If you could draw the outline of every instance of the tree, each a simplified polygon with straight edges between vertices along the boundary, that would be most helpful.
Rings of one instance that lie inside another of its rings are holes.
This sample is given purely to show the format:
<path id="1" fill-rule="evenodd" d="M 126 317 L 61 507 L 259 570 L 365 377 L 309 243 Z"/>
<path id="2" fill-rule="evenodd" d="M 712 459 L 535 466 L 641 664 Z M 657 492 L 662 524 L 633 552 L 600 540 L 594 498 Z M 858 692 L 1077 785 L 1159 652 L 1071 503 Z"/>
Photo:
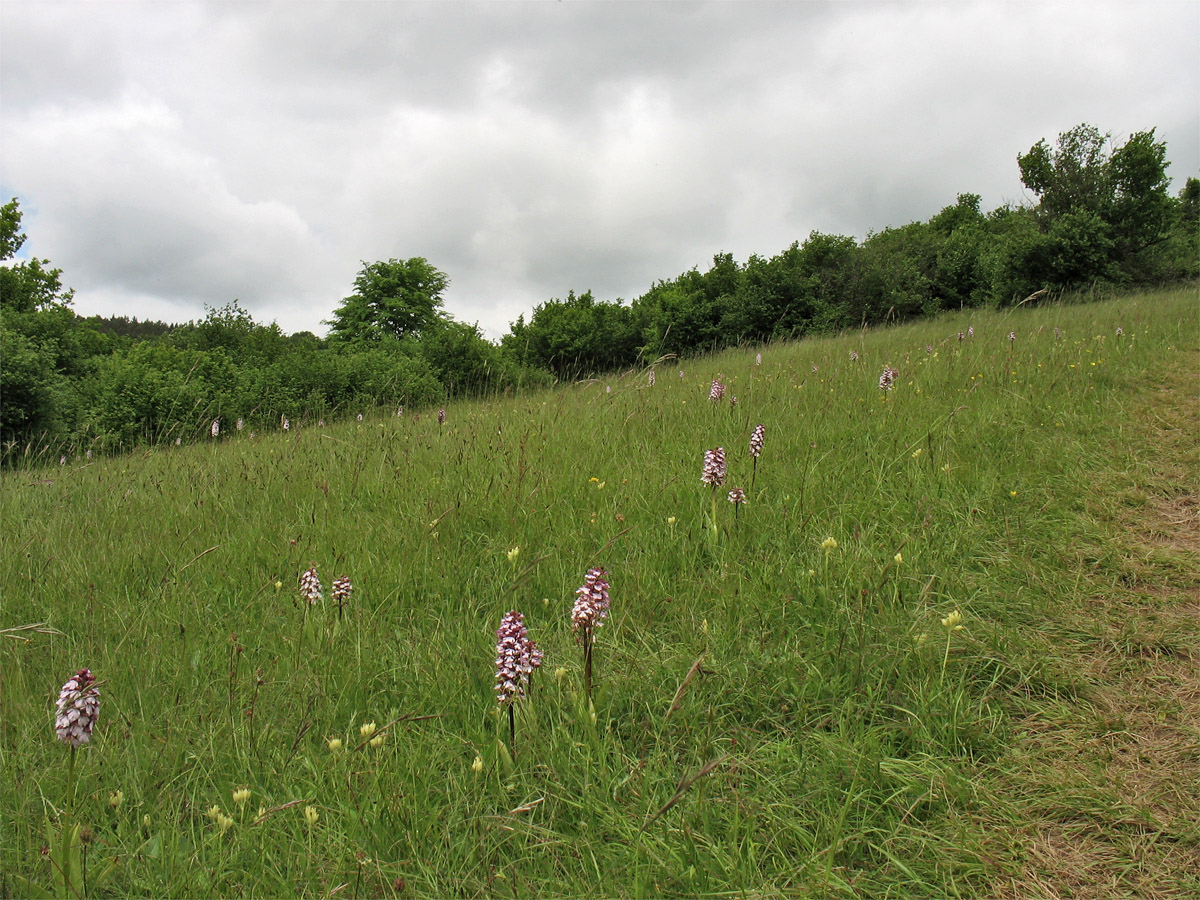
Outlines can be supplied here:
<path id="1" fill-rule="evenodd" d="M 49 260 L 30 258 L 9 266 L 0 266 L 0 307 L 7 313 L 28 313 L 47 310 L 53 307 L 68 308 L 72 302 L 73 290 L 63 290 L 60 278 L 61 269 L 49 268 Z M 0 208 L 0 261 L 6 261 L 13 258 L 25 242 L 27 236 L 20 231 L 22 214 L 15 198 Z"/>
<path id="2" fill-rule="evenodd" d="M 67 375 L 78 373 L 94 330 L 80 325 L 70 306 L 74 292 L 61 286 L 60 269 L 50 268 L 49 261 L 32 258 L 0 267 L 0 437 L 7 442 L 27 433 L 52 428 L 66 413 L 64 397 L 69 393 Z M 22 214 L 15 198 L 0 208 L 0 261 L 12 260 L 27 238 L 20 230 Z"/>
<path id="3" fill-rule="evenodd" d="M 330 337 L 336 341 L 377 343 L 386 338 L 400 339 L 407 335 L 417 335 L 438 320 L 443 304 L 442 295 L 449 283 L 448 277 L 422 257 L 416 257 L 406 260 L 389 259 L 385 262 L 364 263 L 354 282 L 355 292 L 344 299 L 327 324 L 331 326 Z"/>
<path id="4" fill-rule="evenodd" d="M 1189 177 L 1179 195 L 1181 221 L 1187 229 L 1194 232 L 1200 225 L 1200 179 L 1193 177 Z"/>
<path id="5" fill-rule="evenodd" d="M 1069 233 L 1075 246 L 1088 248 L 1081 260 L 1064 260 L 1058 268 L 1082 279 L 1120 274 L 1140 278 L 1149 274 L 1141 257 L 1144 251 L 1170 238 L 1176 205 L 1169 195 L 1165 144 L 1154 140 L 1154 130 L 1135 133 L 1120 147 L 1112 149 L 1112 137 L 1085 123 L 1059 135 L 1055 150 L 1043 139 L 1017 158 L 1023 183 L 1039 197 L 1035 213 L 1044 233 Z M 1107 242 L 1109 259 L 1100 260 L 1094 251 Z M 1084 225 L 1086 234 L 1075 234 L 1072 225 Z"/>

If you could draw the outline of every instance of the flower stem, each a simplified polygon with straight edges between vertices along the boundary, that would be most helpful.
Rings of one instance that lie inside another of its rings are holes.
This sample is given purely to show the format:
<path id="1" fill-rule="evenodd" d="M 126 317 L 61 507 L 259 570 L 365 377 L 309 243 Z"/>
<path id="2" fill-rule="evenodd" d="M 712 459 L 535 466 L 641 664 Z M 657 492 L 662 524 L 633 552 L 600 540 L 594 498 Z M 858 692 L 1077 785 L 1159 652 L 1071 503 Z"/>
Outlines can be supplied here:
<path id="1" fill-rule="evenodd" d="M 68 822 L 73 816 L 75 793 L 76 745 L 71 745 L 70 750 L 67 781 L 66 804 L 66 810 Z"/>
<path id="2" fill-rule="evenodd" d="M 593 669 L 592 658 L 593 645 L 590 627 L 585 634 L 583 643 L 584 649 L 584 673 L 585 695 L 590 702 L 592 694 L 592 673 Z"/>

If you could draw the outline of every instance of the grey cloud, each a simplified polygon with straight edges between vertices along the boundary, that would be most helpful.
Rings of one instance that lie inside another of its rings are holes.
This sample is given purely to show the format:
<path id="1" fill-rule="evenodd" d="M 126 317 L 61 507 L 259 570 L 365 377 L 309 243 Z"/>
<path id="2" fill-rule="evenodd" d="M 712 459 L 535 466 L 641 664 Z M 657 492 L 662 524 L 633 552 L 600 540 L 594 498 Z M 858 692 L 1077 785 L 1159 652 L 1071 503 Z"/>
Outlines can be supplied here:
<path id="1" fill-rule="evenodd" d="M 32 251 L 51 258 L 78 289 L 77 308 L 120 301 L 132 309 L 188 309 L 240 298 L 258 317 L 277 318 L 285 330 L 318 330 L 350 286 L 361 260 L 423 255 L 450 275 L 447 309 L 498 337 L 516 315 L 571 289 L 630 299 L 658 280 L 710 262 L 715 252 L 774 254 L 814 230 L 854 235 L 927 218 L 964 190 L 981 194 L 985 207 L 1022 199 L 1015 159 L 1029 145 L 1087 120 L 1118 135 L 1158 125 L 1180 181 L 1200 163 L 1200 84 L 1192 47 L 1200 16 L 1195 4 L 1047 3 L 307 3 L 45 4 L 18 0 L 0 5 L 0 37 L 5 93 L 0 184 L 22 198 Z"/>

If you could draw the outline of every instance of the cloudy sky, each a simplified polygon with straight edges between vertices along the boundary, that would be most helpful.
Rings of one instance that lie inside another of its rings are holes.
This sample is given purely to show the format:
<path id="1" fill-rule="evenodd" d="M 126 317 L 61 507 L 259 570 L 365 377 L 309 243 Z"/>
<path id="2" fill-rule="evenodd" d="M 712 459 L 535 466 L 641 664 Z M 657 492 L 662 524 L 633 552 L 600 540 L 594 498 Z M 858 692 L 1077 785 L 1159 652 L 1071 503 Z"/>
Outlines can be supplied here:
<path id="1" fill-rule="evenodd" d="M 185 321 L 237 298 L 258 320 L 319 333 L 365 261 L 423 256 L 449 276 L 446 311 L 497 338 L 518 314 L 571 289 L 626 300 L 721 253 L 773 255 L 815 230 L 856 236 L 931 216 L 962 192 L 979 193 L 985 208 L 1031 200 L 1020 185 L 1016 156 L 1084 120 L 1123 140 L 1152 126 L 1167 144 L 1175 190 L 1200 169 L 1200 2 L 875 2 L 601 3 L 201 2 L 61 2 L 0 0 L 0 193 L 20 199 L 29 252 L 63 269 L 79 312 Z"/>

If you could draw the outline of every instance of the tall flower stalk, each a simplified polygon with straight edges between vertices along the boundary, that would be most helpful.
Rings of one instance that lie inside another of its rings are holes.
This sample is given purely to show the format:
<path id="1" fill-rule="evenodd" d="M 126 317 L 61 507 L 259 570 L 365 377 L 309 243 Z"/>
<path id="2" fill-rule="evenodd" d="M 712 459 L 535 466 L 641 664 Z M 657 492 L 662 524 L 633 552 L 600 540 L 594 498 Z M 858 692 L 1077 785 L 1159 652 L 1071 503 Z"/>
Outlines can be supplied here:
<path id="1" fill-rule="evenodd" d="M 61 838 L 50 851 L 57 894 L 64 897 L 83 896 L 84 889 L 81 847 L 81 826 L 73 821 L 76 786 L 76 750 L 89 742 L 98 718 L 100 702 L 95 676 L 86 668 L 79 670 L 64 683 L 56 703 L 55 731 L 57 739 L 70 747 L 65 810 L 61 826 Z"/>
<path id="2" fill-rule="evenodd" d="M 726 387 L 715 377 L 711 384 L 709 398 L 712 403 L 717 404 L 722 400 L 726 392 Z"/>
<path id="3" fill-rule="evenodd" d="M 56 702 L 57 712 L 55 720 L 55 728 L 57 739 L 70 747 L 66 809 L 69 818 L 74 806 L 76 749 L 89 742 L 98 717 L 100 701 L 95 676 L 86 668 L 82 668 L 64 683 Z"/>
<path id="4" fill-rule="evenodd" d="M 576 641 L 583 647 L 584 663 L 584 681 L 586 698 L 591 701 L 593 677 L 593 653 L 595 633 L 602 625 L 610 608 L 609 589 L 606 570 L 601 567 L 592 567 L 586 574 L 584 584 L 576 592 L 576 598 L 572 612 L 572 626 L 576 636 Z"/>
<path id="5" fill-rule="evenodd" d="M 717 489 L 725 483 L 726 475 L 726 465 L 724 448 L 716 447 L 705 452 L 702 474 L 702 483 L 711 487 L 712 491 L 712 510 L 711 529 L 715 540 L 718 534 L 717 523 Z"/>
<path id="6" fill-rule="evenodd" d="M 763 448 L 765 433 L 765 426 L 760 423 L 754 429 L 749 442 L 749 451 L 753 460 L 752 469 L 752 491 L 753 491 L 756 475 L 757 460 L 761 455 Z"/>
<path id="7" fill-rule="evenodd" d="M 881 374 L 879 381 L 879 387 L 884 396 L 892 390 L 896 378 L 898 374 L 897 370 L 889 366 L 885 366 Z"/>
<path id="8" fill-rule="evenodd" d="M 332 584 L 331 598 L 337 606 L 339 621 L 343 615 L 343 608 L 347 604 L 353 589 L 353 584 L 348 576 L 343 575 L 336 578 Z"/>
<path id="9" fill-rule="evenodd" d="M 517 700 L 525 697 L 534 670 L 542 666 L 543 654 L 534 641 L 529 638 L 522 613 L 514 610 L 504 614 L 497 633 L 496 682 L 497 701 L 502 708 L 507 708 L 509 727 L 509 747 L 515 747 L 515 727 L 514 706 Z"/>
<path id="10" fill-rule="evenodd" d="M 735 513 L 735 523 L 737 519 L 738 508 L 747 502 L 747 498 L 744 490 L 740 488 L 734 488 L 728 492 L 728 500 L 734 505 Z"/>

